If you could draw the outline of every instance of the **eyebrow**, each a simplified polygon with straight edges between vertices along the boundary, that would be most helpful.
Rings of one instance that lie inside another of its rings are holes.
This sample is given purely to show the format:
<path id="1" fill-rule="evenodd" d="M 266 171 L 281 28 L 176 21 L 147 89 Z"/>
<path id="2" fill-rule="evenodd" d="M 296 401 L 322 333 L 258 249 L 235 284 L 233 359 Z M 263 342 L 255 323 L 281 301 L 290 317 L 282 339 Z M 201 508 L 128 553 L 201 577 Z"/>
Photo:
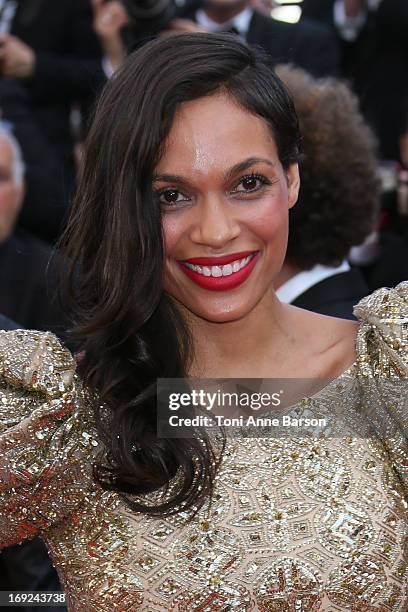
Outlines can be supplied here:
<path id="1" fill-rule="evenodd" d="M 274 168 L 275 164 L 270 160 L 266 158 L 255 157 L 251 157 L 236 164 L 229 169 L 226 173 L 224 178 L 227 180 L 231 179 L 235 175 L 246 170 L 252 166 L 260 163 L 264 163 Z M 168 174 L 157 174 L 153 176 L 153 181 L 158 181 L 177 182 L 181 184 L 187 184 L 188 180 L 184 177 L 180 175 Z"/>
<path id="2" fill-rule="evenodd" d="M 241 172 L 246 170 L 252 166 L 260 163 L 264 163 L 274 168 L 275 164 L 270 160 L 266 158 L 254 157 L 250 157 L 243 161 L 238 163 L 228 170 L 225 177 L 227 179 L 229 179 Z"/>

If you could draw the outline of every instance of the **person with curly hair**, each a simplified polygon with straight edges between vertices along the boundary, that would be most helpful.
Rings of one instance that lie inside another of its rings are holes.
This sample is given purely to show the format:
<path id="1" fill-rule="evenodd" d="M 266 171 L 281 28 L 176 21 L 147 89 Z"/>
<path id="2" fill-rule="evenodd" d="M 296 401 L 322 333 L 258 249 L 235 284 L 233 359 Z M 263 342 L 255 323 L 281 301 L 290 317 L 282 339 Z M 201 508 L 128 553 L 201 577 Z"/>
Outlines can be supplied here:
<path id="1" fill-rule="evenodd" d="M 323 314 L 352 319 L 353 305 L 370 292 L 360 269 L 349 265 L 347 258 L 351 247 L 361 244 L 376 227 L 378 220 L 380 200 L 380 184 L 377 171 L 376 139 L 360 113 L 357 99 L 346 85 L 335 79 L 316 79 L 300 69 L 283 65 L 278 67 L 277 72 L 292 94 L 298 116 L 302 136 L 301 185 L 298 204 L 289 211 L 289 231 L 288 246 L 284 264 L 275 284 L 279 300 Z"/>

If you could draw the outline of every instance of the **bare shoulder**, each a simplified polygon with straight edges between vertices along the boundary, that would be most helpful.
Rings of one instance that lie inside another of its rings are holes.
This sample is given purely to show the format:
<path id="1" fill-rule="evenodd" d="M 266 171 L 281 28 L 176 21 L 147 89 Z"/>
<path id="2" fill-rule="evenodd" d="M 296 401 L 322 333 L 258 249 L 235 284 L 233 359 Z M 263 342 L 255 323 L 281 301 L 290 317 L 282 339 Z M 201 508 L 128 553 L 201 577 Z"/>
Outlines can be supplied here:
<path id="1" fill-rule="evenodd" d="M 335 317 L 323 315 L 288 305 L 287 315 L 293 322 L 293 327 L 296 331 L 297 336 L 306 352 L 303 358 L 309 358 L 314 364 L 314 368 L 321 376 L 328 377 L 337 376 L 354 363 L 357 357 L 356 350 L 356 341 L 358 330 L 360 325 L 358 321 L 342 319 Z"/>

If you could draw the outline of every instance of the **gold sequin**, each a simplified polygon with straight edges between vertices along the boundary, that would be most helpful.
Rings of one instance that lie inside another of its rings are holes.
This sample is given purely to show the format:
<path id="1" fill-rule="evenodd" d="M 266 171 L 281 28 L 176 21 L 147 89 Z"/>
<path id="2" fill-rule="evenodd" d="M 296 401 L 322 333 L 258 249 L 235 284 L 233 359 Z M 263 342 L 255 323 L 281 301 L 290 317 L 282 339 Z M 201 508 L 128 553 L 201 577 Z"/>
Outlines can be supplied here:
<path id="1" fill-rule="evenodd" d="M 361 322 L 357 343 L 357 361 L 351 369 L 314 396 L 296 406 L 296 415 L 304 411 L 337 416 L 331 436 L 317 439 L 309 437 L 229 438 L 211 504 L 202 508 L 190 524 L 186 512 L 163 520 L 131 512 L 116 493 L 104 491 L 92 480 L 92 461 L 101 450 L 90 406 L 95 399 L 82 388 L 72 356 L 52 334 L 28 331 L 0 332 L 0 542 L 3 547 L 40 534 L 46 542 L 62 582 L 71 612 L 185 611 L 216 612 L 238 611 L 299 612 L 358 610 L 392 612 L 407 610 L 408 550 L 408 453 L 406 432 L 408 361 L 408 282 L 392 290 L 382 289 L 360 302 L 355 311 Z"/>

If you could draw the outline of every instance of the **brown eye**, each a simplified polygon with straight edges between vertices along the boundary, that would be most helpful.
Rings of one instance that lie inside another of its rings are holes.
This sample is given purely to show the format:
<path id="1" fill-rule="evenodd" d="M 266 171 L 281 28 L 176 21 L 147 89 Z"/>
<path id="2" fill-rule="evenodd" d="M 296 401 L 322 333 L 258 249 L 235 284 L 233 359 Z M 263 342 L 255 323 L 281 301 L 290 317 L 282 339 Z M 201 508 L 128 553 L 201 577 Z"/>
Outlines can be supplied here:
<path id="1" fill-rule="evenodd" d="M 162 199 L 167 203 L 173 203 L 177 201 L 178 199 L 178 192 L 175 190 L 169 189 L 162 193 Z"/>
<path id="2" fill-rule="evenodd" d="M 188 201 L 189 198 L 176 189 L 172 188 L 166 188 L 161 191 L 157 192 L 157 196 L 159 203 L 166 206 L 172 206 L 184 202 Z"/>
<path id="3" fill-rule="evenodd" d="M 257 188 L 257 182 L 260 180 L 253 176 L 249 176 L 251 177 L 245 177 L 242 181 L 241 183 L 245 190 L 252 190 Z"/>
<path id="4" fill-rule="evenodd" d="M 250 194 L 259 191 L 264 185 L 271 184 L 266 178 L 261 175 L 252 174 L 242 177 L 236 187 L 233 191 L 233 193 L 242 194 Z"/>

